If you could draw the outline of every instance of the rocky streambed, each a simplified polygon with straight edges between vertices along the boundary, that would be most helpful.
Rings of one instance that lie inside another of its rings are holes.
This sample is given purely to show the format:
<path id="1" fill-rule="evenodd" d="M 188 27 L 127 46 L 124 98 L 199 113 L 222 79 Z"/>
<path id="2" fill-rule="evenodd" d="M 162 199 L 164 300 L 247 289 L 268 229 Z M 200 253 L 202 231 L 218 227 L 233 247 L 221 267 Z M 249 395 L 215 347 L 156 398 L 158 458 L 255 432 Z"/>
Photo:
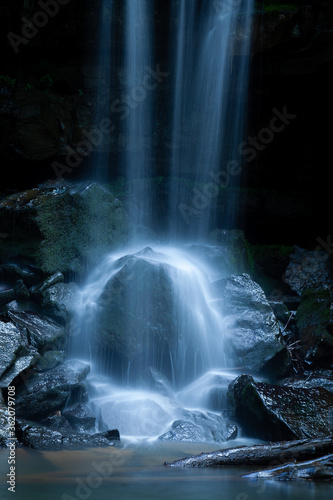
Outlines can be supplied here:
<path id="1" fill-rule="evenodd" d="M 49 184 L 5 198 L 0 203 L 3 236 L 0 247 L 0 387 L 0 445 L 5 448 L 9 438 L 7 397 L 9 386 L 15 386 L 16 402 L 16 436 L 21 445 L 39 449 L 56 449 L 89 446 L 110 446 L 118 442 L 119 433 L 110 428 L 101 432 L 89 407 L 86 382 L 90 369 L 89 363 L 67 359 L 75 306 L 80 288 L 86 272 L 98 264 L 106 253 L 124 247 L 131 236 L 132 224 L 120 202 L 104 187 L 95 184 L 75 185 L 60 182 L 55 185 Z M 204 417 L 200 416 L 200 426 L 185 412 L 163 435 L 163 440 L 201 440 L 209 438 L 216 443 L 235 437 L 239 429 L 247 435 L 272 443 L 301 441 L 304 445 L 314 439 L 319 443 L 332 442 L 326 437 L 333 434 L 332 282 L 330 258 L 328 252 L 307 250 L 296 247 L 285 270 L 288 293 L 270 301 L 254 278 L 246 242 L 239 232 L 219 230 L 207 245 L 192 246 L 192 254 L 208 256 L 216 265 L 231 270 L 213 284 L 215 308 L 223 312 L 237 371 L 228 386 L 217 382 L 207 395 L 207 410 L 217 413 L 220 420 L 231 429 L 231 433 L 203 431 Z M 131 280 L 121 280 L 117 273 L 105 286 L 115 290 L 115 283 L 124 283 L 120 293 L 114 294 L 112 318 L 107 313 L 109 301 L 101 301 L 96 327 L 101 329 L 96 339 L 100 344 L 98 348 L 132 359 L 145 355 L 144 349 L 123 335 L 113 336 L 113 319 L 117 313 L 117 324 L 122 325 L 120 312 L 125 310 L 121 301 L 122 294 L 126 298 L 127 288 L 142 279 L 142 273 L 154 279 L 157 268 L 133 255 L 120 258 L 131 272 Z M 165 284 L 153 293 L 163 307 L 163 342 L 174 342 L 167 306 L 170 290 L 164 277 L 165 269 L 162 265 L 158 273 Z M 149 383 L 159 390 L 170 386 L 160 374 L 155 374 Z M 267 445 L 267 450 L 279 449 L 279 445 Z M 329 443 L 322 454 L 331 454 Z M 308 460 L 319 456 L 299 455 Z M 100 246 L 91 245 L 91 241 L 98 241 Z M 143 324 L 143 318 L 138 317 L 139 324 Z"/>

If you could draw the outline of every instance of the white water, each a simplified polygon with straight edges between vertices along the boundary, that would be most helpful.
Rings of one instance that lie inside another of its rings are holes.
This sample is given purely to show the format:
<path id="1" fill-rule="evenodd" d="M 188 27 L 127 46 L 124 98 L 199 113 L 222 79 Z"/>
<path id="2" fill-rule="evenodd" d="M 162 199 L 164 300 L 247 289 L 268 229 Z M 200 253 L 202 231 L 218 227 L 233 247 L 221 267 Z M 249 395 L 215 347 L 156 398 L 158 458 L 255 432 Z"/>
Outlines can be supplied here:
<path id="1" fill-rule="evenodd" d="M 216 220 L 217 184 L 212 188 L 212 179 L 218 178 L 229 162 L 238 160 L 237 149 L 243 128 L 246 94 L 252 0 L 225 0 L 218 1 L 174 0 L 171 7 L 172 17 L 179 20 L 175 52 L 170 60 L 171 90 L 170 108 L 164 113 L 171 115 L 170 191 L 168 213 L 168 240 L 177 241 L 175 245 L 138 245 L 110 255 L 94 270 L 82 290 L 74 323 L 76 335 L 72 335 L 71 356 L 89 360 L 92 374 L 88 377 L 90 404 L 98 419 L 99 429 L 118 428 L 121 435 L 155 438 L 168 431 L 175 420 L 180 419 L 200 427 L 205 420 L 207 429 L 221 424 L 221 412 L 226 406 L 227 384 L 236 376 L 223 314 L 223 302 L 213 283 L 226 276 L 227 270 L 222 258 L 216 260 L 211 247 L 186 246 L 179 243 L 181 239 L 198 241 L 205 236 Z M 126 204 L 129 214 L 137 227 L 144 226 L 149 229 L 159 207 L 155 204 L 151 180 L 156 173 L 151 160 L 154 133 L 153 120 L 157 92 L 147 92 L 142 85 L 149 68 L 156 68 L 153 51 L 154 29 L 154 4 L 152 0 L 125 0 L 124 11 L 123 100 L 131 111 L 121 126 L 126 145 L 123 164 L 128 192 Z M 190 172 L 197 186 L 205 191 L 206 201 L 199 195 L 192 201 L 176 179 Z M 109 76 L 112 64 L 101 44 L 103 72 Z M 180 206 L 189 204 L 185 210 L 196 216 L 185 227 Z M 231 226 L 231 218 L 219 215 L 219 222 Z M 105 28 L 101 36 L 108 38 L 113 34 Z M 105 0 L 105 7 L 112 10 L 112 2 Z M 109 78 L 105 78 L 105 87 L 109 86 Z"/>
<path id="2" fill-rule="evenodd" d="M 179 20 L 177 49 L 174 58 L 174 85 L 171 170 L 171 178 L 186 177 L 192 178 L 196 186 L 189 197 L 187 184 L 182 183 L 170 192 L 170 233 L 179 235 L 186 233 L 192 238 L 205 236 L 210 228 L 215 227 L 217 221 L 225 227 L 232 227 L 236 217 L 235 210 L 236 203 L 234 191 L 224 192 L 225 207 L 224 212 L 217 214 L 217 202 L 221 190 L 240 185 L 241 160 L 238 148 L 243 134 L 246 115 L 251 26 L 252 0 L 205 0 L 200 4 L 192 0 L 184 0 L 175 4 L 175 15 Z M 224 175 L 229 169 L 234 175 Z"/>
<path id="3" fill-rule="evenodd" d="M 144 85 L 145 79 L 153 67 L 153 42 L 152 17 L 154 9 L 152 0 L 125 0 L 125 57 L 124 66 L 126 91 L 123 99 L 129 108 L 129 116 L 123 121 L 123 126 L 126 148 L 124 155 L 124 172 L 129 188 L 127 203 L 129 214 L 136 225 L 144 224 L 149 227 L 153 209 L 152 200 L 147 194 L 151 191 L 150 180 L 151 174 L 150 162 L 153 134 L 152 124 L 154 104 L 152 91 L 146 90 Z"/>
<path id="4" fill-rule="evenodd" d="M 206 250 L 207 258 L 198 257 L 198 247 L 153 246 L 110 254 L 92 274 L 82 291 L 77 306 L 77 315 L 74 322 L 81 334 L 73 337 L 71 354 L 89 360 L 92 370 L 88 380 L 91 407 L 98 417 L 98 429 L 117 428 L 124 436 L 158 437 L 169 429 L 173 421 L 180 418 L 191 420 L 193 415 L 183 414 L 186 409 L 213 412 L 225 408 L 227 386 L 236 375 L 235 371 L 225 372 L 225 368 L 232 368 L 232 358 L 228 353 L 227 336 L 220 302 L 216 300 L 213 282 L 224 276 L 209 263 L 210 247 L 200 247 L 200 251 Z M 158 335 L 149 315 L 139 313 L 146 303 L 149 307 L 153 300 L 151 296 L 142 297 L 138 288 L 141 282 L 141 263 L 160 271 L 169 282 L 172 303 L 167 306 L 165 313 L 173 317 L 168 331 L 163 322 L 164 336 L 161 348 L 154 336 Z M 101 333 L 112 336 L 113 320 L 105 326 L 103 322 L 103 309 L 110 302 L 116 304 L 113 312 L 116 316 L 124 314 L 119 324 L 125 324 L 127 337 L 137 336 L 136 352 L 126 355 L 127 338 L 121 338 L 115 341 L 115 346 L 125 354 L 114 364 L 113 356 L 115 348 L 104 343 L 100 346 Z M 105 303 L 103 297 L 111 282 L 112 293 Z M 135 309 L 134 324 L 127 312 Z M 123 297 L 127 298 L 124 312 L 121 307 Z M 132 332 L 131 327 L 140 328 L 140 333 Z M 127 263 L 134 263 L 133 267 L 126 271 Z M 126 347 L 119 346 L 122 341 Z"/>

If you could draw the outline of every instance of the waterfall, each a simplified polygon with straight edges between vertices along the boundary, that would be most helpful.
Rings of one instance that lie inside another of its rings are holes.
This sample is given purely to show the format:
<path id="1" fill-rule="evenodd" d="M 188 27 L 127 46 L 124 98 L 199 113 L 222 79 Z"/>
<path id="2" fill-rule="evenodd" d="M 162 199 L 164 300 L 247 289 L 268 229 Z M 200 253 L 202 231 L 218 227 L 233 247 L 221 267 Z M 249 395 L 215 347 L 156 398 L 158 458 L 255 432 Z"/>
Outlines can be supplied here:
<path id="1" fill-rule="evenodd" d="M 151 216 L 153 208 L 150 196 L 151 190 L 151 177 L 152 173 L 150 168 L 152 143 L 152 136 L 153 104 L 152 93 L 145 84 L 145 78 L 153 68 L 153 47 L 152 24 L 153 4 L 151 0 L 126 0 L 125 40 L 125 63 L 124 67 L 126 92 L 123 100 L 127 105 L 130 111 L 128 116 L 124 122 L 124 131 L 126 146 L 124 162 L 125 166 L 125 177 L 129 186 L 127 202 L 129 209 L 129 214 L 138 226 L 142 225 L 149 226 L 151 221 Z"/>
<path id="2" fill-rule="evenodd" d="M 228 384 L 234 375 L 226 371 L 233 365 L 224 318 L 224 309 L 221 284 L 228 273 L 228 262 L 224 248 L 203 242 L 209 229 L 221 225 L 233 227 L 231 208 L 226 215 L 216 213 L 221 196 L 228 206 L 235 206 L 232 187 L 238 185 L 241 166 L 238 149 L 242 137 L 246 105 L 252 0 L 173 0 L 170 17 L 178 22 L 170 64 L 170 83 L 171 107 L 164 112 L 170 116 L 171 140 L 169 173 L 168 228 L 166 243 L 158 244 L 147 237 L 157 207 L 151 178 L 157 173 L 154 163 L 154 120 L 157 95 L 142 84 L 157 71 L 153 52 L 154 6 L 153 0 L 126 0 L 124 8 L 123 32 L 125 36 L 122 73 L 123 91 L 122 102 L 128 106 L 122 126 L 125 149 L 122 162 L 128 188 L 126 205 L 137 230 L 131 246 L 106 256 L 91 274 L 82 288 L 73 325 L 78 335 L 73 336 L 70 355 L 89 360 L 92 368 L 89 384 L 90 405 L 97 416 L 100 429 L 117 427 L 122 435 L 159 436 L 166 432 L 175 420 L 190 422 L 193 427 L 207 427 L 224 440 L 226 433 L 219 434 L 223 419 L 220 414 L 224 404 Z M 109 86 L 109 80 L 104 78 L 103 86 Z M 105 5 L 111 6 L 110 0 L 105 0 Z M 107 29 L 103 36 L 110 37 Z"/>
<path id="3" fill-rule="evenodd" d="M 238 149 L 243 132 L 247 90 L 252 1 L 234 0 L 204 1 L 199 9 L 199 3 L 187 0 L 176 4 L 179 19 L 178 40 L 174 61 L 173 138 L 171 164 L 171 177 L 179 181 L 173 183 L 174 187 L 170 194 L 170 232 L 178 235 L 186 233 L 187 237 L 197 238 L 207 236 L 207 230 L 216 227 L 217 217 L 224 228 L 233 226 L 235 213 L 232 209 L 236 204 L 230 197 L 231 187 L 239 185 L 241 166 Z M 229 209 L 223 214 L 217 214 L 217 204 L 220 194 L 224 197 L 225 205 Z M 188 178 L 193 181 L 194 188 L 188 194 L 188 185 L 178 179 Z"/>
<path id="4" fill-rule="evenodd" d="M 112 24 L 113 8 L 113 0 L 105 0 L 101 2 L 100 15 L 100 32 L 98 44 L 98 51 L 97 58 L 98 64 L 97 83 L 97 100 L 95 112 L 95 127 L 98 131 L 101 122 L 107 120 L 111 123 L 111 111 L 110 107 L 111 89 L 113 82 L 111 67 L 114 62 L 112 55 L 112 42 L 113 28 Z M 103 137 L 103 141 L 97 137 L 97 148 L 103 142 L 102 149 L 99 153 L 98 157 L 94 164 L 94 180 L 101 182 L 107 180 L 107 167 L 110 161 L 110 146 L 105 137 Z M 110 136 L 107 136 L 110 142 Z"/>

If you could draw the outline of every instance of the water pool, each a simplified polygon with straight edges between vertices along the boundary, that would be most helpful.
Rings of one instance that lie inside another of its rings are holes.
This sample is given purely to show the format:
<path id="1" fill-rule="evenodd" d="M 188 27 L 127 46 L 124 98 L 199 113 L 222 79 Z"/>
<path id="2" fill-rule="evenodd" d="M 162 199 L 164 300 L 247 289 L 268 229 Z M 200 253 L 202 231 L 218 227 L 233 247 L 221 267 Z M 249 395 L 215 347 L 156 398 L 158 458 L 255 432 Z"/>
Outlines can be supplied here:
<path id="1" fill-rule="evenodd" d="M 212 445 L 173 443 L 151 443 L 128 443 L 121 450 L 103 448 L 78 451 L 42 452 L 26 449 L 16 449 L 16 489 L 14 499 L 19 500 L 85 500 L 92 499 L 107 500 L 111 499 L 124 500 L 140 499 L 173 500 L 211 500 L 215 499 L 232 500 L 308 500 L 312 499 L 321 500 L 331 499 L 333 491 L 332 483 L 261 481 L 245 479 L 240 475 L 255 469 L 250 467 L 228 467 L 212 469 L 176 469 L 163 466 L 164 461 L 170 461 L 194 454 L 215 449 Z M 13 493 L 7 490 L 6 475 L 9 471 L 7 450 L 2 450 L 0 454 L 0 471 L 1 475 L 0 498 L 4 500 L 13 499 Z"/>

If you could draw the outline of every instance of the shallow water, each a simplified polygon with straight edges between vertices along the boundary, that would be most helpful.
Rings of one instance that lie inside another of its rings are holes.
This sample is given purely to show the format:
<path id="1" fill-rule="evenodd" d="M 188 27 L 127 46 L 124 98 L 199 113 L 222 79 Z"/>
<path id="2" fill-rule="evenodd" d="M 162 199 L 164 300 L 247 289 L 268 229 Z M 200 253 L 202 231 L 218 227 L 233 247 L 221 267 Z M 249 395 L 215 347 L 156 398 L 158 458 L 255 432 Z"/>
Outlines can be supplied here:
<path id="1" fill-rule="evenodd" d="M 209 500 L 213 499 L 236 500 L 254 500 L 258 499 L 283 500 L 327 500 L 332 497 L 332 483 L 262 481 L 245 479 L 239 476 L 255 469 L 250 467 L 228 467 L 212 469 L 175 469 L 162 466 L 165 460 L 170 461 L 194 454 L 215 449 L 213 445 L 174 443 L 142 443 L 126 444 L 123 449 L 90 449 L 82 451 L 40 452 L 24 449 L 16 449 L 16 492 L 14 498 L 21 500 L 52 500 L 56 499 L 67 500 L 107 499 L 128 500 L 136 499 L 181 500 Z M 0 499 L 13 498 L 13 493 L 8 491 L 5 477 L 8 472 L 7 451 L 2 450 L 0 454 L 0 472 L 1 476 Z M 230 443 L 226 446 L 245 444 L 239 441 Z M 246 444 L 252 444 L 247 439 Z"/>

